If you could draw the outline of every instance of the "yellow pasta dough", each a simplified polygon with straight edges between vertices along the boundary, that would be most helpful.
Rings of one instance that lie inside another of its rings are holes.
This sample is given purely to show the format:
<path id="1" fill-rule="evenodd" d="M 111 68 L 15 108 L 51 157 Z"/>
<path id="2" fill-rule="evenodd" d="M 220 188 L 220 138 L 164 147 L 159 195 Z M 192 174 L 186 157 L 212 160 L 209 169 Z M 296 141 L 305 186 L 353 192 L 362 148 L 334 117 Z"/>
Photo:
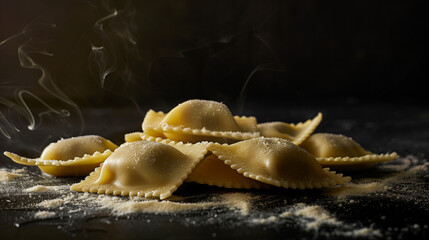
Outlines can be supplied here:
<path id="1" fill-rule="evenodd" d="M 17 163 L 25 165 L 32 165 L 37 166 L 44 172 L 53 176 L 63 177 L 84 176 L 91 172 L 103 162 L 117 147 L 114 143 L 102 137 L 93 135 L 88 135 L 86 136 L 82 136 L 64 139 L 62 139 L 54 143 L 49 144 L 43 151 L 40 157 L 33 159 L 22 157 L 16 154 L 8 152 L 4 152 L 4 154 Z"/>
<path id="2" fill-rule="evenodd" d="M 139 141 L 123 144 L 98 168 L 93 172 L 84 180 L 77 184 L 71 186 L 71 190 L 86 192 L 92 192 L 100 194 L 126 195 L 144 197 L 158 197 L 161 199 L 169 198 L 175 190 L 179 187 L 195 167 L 205 156 L 207 152 L 204 143 L 194 144 L 187 144 L 172 142 Z"/>
<path id="3" fill-rule="evenodd" d="M 141 141 L 142 139 L 141 135 L 145 133 L 141 132 L 131 132 L 133 133 L 128 133 L 124 135 L 124 138 L 125 142 L 130 142 Z"/>
<path id="4" fill-rule="evenodd" d="M 218 159 L 215 155 L 209 155 L 196 167 L 188 177 L 185 181 L 191 182 L 195 182 L 201 184 L 205 184 L 215 186 L 228 188 L 245 189 L 255 189 L 268 188 L 269 186 L 265 184 L 243 176 L 222 161 Z"/>
<path id="5" fill-rule="evenodd" d="M 306 140 L 300 146 L 312 154 L 322 166 L 326 166 L 338 170 L 360 170 L 374 166 L 378 162 L 391 161 L 397 157 L 397 153 L 383 154 L 374 154 L 364 149 L 364 148 L 351 138 L 340 134 L 318 133 L 312 135 Z"/>
<path id="6" fill-rule="evenodd" d="M 193 182 L 215 186 L 228 188 L 247 189 L 255 189 L 268 188 L 269 186 L 260 182 L 254 180 L 243 176 L 222 161 L 218 159 L 215 155 L 209 155 L 200 162 L 193 170 L 186 180 L 188 182 Z M 140 140 L 152 141 L 168 143 L 174 141 L 167 139 L 159 138 L 147 135 L 143 133 L 136 132 L 125 135 L 125 139 L 130 142 L 134 141 L 142 141 Z M 207 146 L 209 144 L 206 142 L 202 142 L 203 146 Z"/>
<path id="7" fill-rule="evenodd" d="M 7 151 L 3 154 L 20 164 L 38 166 L 43 172 L 55 176 L 88 176 L 83 180 L 69 188 L 75 191 L 127 196 L 150 197 L 157 197 L 162 200 L 171 196 L 184 181 L 221 187 L 251 189 L 268 188 L 272 185 L 285 188 L 300 189 L 329 187 L 348 182 L 352 179 L 330 170 L 357 170 L 370 167 L 378 162 L 389 161 L 397 157 L 396 153 L 386 154 L 374 154 L 366 150 L 351 138 L 339 134 L 313 133 L 322 120 L 322 114 L 318 113 L 313 119 L 295 124 L 280 122 L 257 123 L 256 117 L 233 116 L 228 107 L 220 102 L 204 100 L 189 100 L 178 105 L 167 113 L 148 110 L 142 124 L 143 132 L 136 132 L 125 134 L 125 143 L 119 147 L 107 139 L 93 135 L 62 139 L 47 146 L 39 158 L 29 159 Z"/>
<path id="8" fill-rule="evenodd" d="M 343 177 L 342 174 L 337 174 L 321 167 L 310 153 L 290 142 L 284 139 L 274 138 L 263 138 L 263 137 L 243 141 L 229 145 L 212 143 L 208 147 L 209 151 L 225 162 L 225 164 L 229 165 L 239 173 L 255 180 L 269 184 L 286 188 L 300 188 L 298 189 L 328 187 L 350 181 L 350 177 Z"/>
<path id="9" fill-rule="evenodd" d="M 193 143 L 203 141 L 230 142 L 253 138 L 259 136 L 257 125 L 256 118 L 252 117 L 241 117 L 233 116 L 227 106 L 219 102 L 204 100 L 190 100 L 180 104 L 174 108 L 167 114 L 150 110 L 147 113 L 143 122 L 142 127 L 143 131 L 147 134 L 156 137 L 168 138 L 177 141 L 189 142 Z"/>
<path id="10" fill-rule="evenodd" d="M 282 138 L 288 140 L 297 145 L 300 145 L 307 137 L 311 135 L 316 128 L 320 123 L 322 119 L 322 115 L 320 112 L 315 118 L 308 120 L 304 123 L 292 124 L 281 122 L 271 122 L 258 124 L 257 126 L 262 136 L 267 137 L 273 137 Z"/>

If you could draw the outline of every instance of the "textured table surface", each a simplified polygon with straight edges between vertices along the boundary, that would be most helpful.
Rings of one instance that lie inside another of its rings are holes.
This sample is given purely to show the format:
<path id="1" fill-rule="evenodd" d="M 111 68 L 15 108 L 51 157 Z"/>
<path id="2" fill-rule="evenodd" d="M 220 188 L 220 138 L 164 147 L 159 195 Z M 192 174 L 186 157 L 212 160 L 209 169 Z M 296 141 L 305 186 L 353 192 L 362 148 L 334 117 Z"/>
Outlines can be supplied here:
<path id="1" fill-rule="evenodd" d="M 371 169 L 362 172 L 346 173 L 352 177 L 352 183 L 334 190 L 298 190 L 280 189 L 258 190 L 232 190 L 189 183 L 183 184 L 169 201 L 175 203 L 212 203 L 211 207 L 182 212 L 151 213 L 146 211 L 117 215 L 114 205 L 102 205 L 96 194 L 86 195 L 70 191 L 67 187 L 81 180 L 74 178 L 56 178 L 41 174 L 36 167 L 21 167 L 1 155 L 0 168 L 9 172 L 17 171 L 22 176 L 0 184 L 0 230 L 2 239 L 42 239 L 48 236 L 66 239 L 74 238 L 157 239 L 221 238 L 244 237 L 255 239 L 289 238 L 294 239 L 336 238 L 389 239 L 421 239 L 429 237 L 427 218 L 429 214 L 429 180 L 428 176 L 429 132 L 429 110 L 427 106 L 409 103 L 365 102 L 349 99 L 341 103 L 330 101 L 304 103 L 297 105 L 287 104 L 247 103 L 241 108 L 232 108 L 233 113 L 256 116 L 260 122 L 271 121 L 299 122 L 314 116 L 321 111 L 325 117 L 315 132 L 339 133 L 352 137 L 365 148 L 376 153 L 397 152 L 400 157 L 392 162 L 380 164 Z M 131 107 L 119 109 L 81 109 L 84 119 L 83 134 L 99 134 L 120 144 L 125 133 L 139 130 L 143 116 Z M 9 141 L 2 141 L 2 150 L 10 150 L 22 155 L 36 156 L 48 139 L 29 133 L 22 145 Z M 46 186 L 52 190 L 41 192 L 28 192 L 24 190 L 38 185 Z M 45 206 L 41 202 L 63 199 L 56 204 Z M 132 201 L 125 197 L 118 197 L 113 201 Z M 49 135 L 49 130 L 40 130 L 39 134 Z M 317 210 L 317 216 L 311 215 L 310 209 Z M 44 218 L 37 214 L 41 212 L 48 213 Z M 221 199 L 232 199 L 236 197 L 236 202 Z"/>

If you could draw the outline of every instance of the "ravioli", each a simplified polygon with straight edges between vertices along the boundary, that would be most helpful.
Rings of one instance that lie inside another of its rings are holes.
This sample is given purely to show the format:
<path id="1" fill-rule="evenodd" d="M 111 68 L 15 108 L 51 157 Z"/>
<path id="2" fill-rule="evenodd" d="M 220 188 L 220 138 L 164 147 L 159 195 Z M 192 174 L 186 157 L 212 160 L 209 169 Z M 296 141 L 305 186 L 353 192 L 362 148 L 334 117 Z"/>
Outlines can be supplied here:
<path id="1" fill-rule="evenodd" d="M 188 177 L 185 181 L 215 186 L 228 188 L 245 189 L 254 189 L 269 188 L 269 186 L 265 184 L 243 176 L 222 161 L 218 159 L 215 155 L 209 155 L 196 167 Z"/>
<path id="2" fill-rule="evenodd" d="M 271 122 L 258 124 L 257 126 L 262 136 L 267 137 L 273 137 L 282 138 L 288 140 L 297 145 L 300 145 L 307 137 L 311 135 L 316 128 L 320 123 L 322 119 L 322 113 L 318 113 L 318 115 L 312 119 L 310 119 L 303 123 L 301 122 L 296 124 L 292 124 L 283 122 Z"/>
<path id="3" fill-rule="evenodd" d="M 145 133 L 141 132 L 131 132 L 133 133 L 128 133 L 124 135 L 124 138 L 125 142 L 132 142 L 141 141 L 142 139 L 142 137 L 141 136 Z"/>
<path id="4" fill-rule="evenodd" d="M 261 182 L 281 187 L 294 189 L 317 188 L 332 186 L 350 181 L 351 177 L 345 177 L 341 174 L 337 174 L 331 171 L 327 168 L 323 169 L 311 154 L 287 140 L 278 138 L 267 138 L 261 137 L 242 141 L 229 145 L 212 143 L 208 145 L 208 149 L 221 160 L 242 175 Z"/>
<path id="5" fill-rule="evenodd" d="M 322 166 L 325 166 L 339 170 L 359 170 L 369 168 L 373 166 L 378 162 L 391 161 L 397 157 L 397 153 L 383 154 L 374 154 L 364 149 L 364 148 L 351 138 L 340 134 L 319 133 L 311 135 L 305 142 L 303 142 L 300 146 L 312 154 Z"/>
<path id="6" fill-rule="evenodd" d="M 8 152 L 4 152 L 5 155 L 17 163 L 25 165 L 37 166 L 44 172 L 50 175 L 60 177 L 71 177 L 86 176 L 103 162 L 117 147 L 114 143 L 102 137 L 94 135 L 86 135 L 88 136 L 71 137 L 73 138 L 62 139 L 54 143 L 49 144 L 43 151 L 40 157 L 33 159 L 22 157 L 16 154 Z"/>
<path id="7" fill-rule="evenodd" d="M 172 142 L 143 141 L 122 144 L 105 162 L 85 179 L 79 183 L 72 185 L 71 190 L 96 193 L 101 194 L 111 194 L 115 195 L 147 197 L 158 197 L 162 199 L 168 198 L 183 182 L 195 167 L 205 156 L 207 152 L 205 145 L 203 143 L 197 144 L 187 144 Z"/>
<path id="8" fill-rule="evenodd" d="M 259 133 L 257 127 L 256 117 L 243 117 L 233 116 L 227 106 L 219 102 L 204 100 L 190 100 L 180 104 L 174 108 L 167 114 L 150 110 L 147 113 L 142 124 L 142 128 L 145 133 L 152 136 L 166 138 L 176 141 L 180 141 L 193 143 L 202 141 L 227 142 L 231 142 L 258 137 Z"/>
<path id="9" fill-rule="evenodd" d="M 215 155 L 210 154 L 199 163 L 193 170 L 186 180 L 188 182 L 193 182 L 201 184 L 205 184 L 215 186 L 228 188 L 245 189 L 255 189 L 268 188 L 269 186 L 265 184 L 243 176 L 222 161 L 218 159 Z M 175 141 L 167 139 L 158 138 L 141 133 L 131 133 L 130 135 L 126 135 L 126 139 L 130 141 L 138 139 L 137 138 L 138 135 L 141 140 L 161 142 L 167 143 Z M 208 146 L 209 142 L 202 142 L 203 146 Z M 133 135 L 133 138 L 129 137 Z"/>

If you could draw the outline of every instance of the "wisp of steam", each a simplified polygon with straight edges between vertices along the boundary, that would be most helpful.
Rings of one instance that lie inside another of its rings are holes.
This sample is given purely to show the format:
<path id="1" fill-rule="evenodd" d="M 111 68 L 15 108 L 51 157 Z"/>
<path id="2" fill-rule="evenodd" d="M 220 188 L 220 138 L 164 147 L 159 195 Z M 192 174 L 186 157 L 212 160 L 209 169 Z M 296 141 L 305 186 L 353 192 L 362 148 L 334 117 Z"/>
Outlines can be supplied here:
<path id="1" fill-rule="evenodd" d="M 81 133 L 83 129 L 83 119 L 82 114 L 79 108 L 57 85 L 46 67 L 38 60 L 44 57 L 55 58 L 55 55 L 46 49 L 47 43 L 52 39 L 44 39 L 38 37 L 43 36 L 50 38 L 51 35 L 45 33 L 49 33 L 55 31 L 56 25 L 38 21 L 31 24 L 24 28 L 21 32 L 10 37 L 0 42 L 0 49 L 9 47 L 14 43 L 21 43 L 16 51 L 18 62 L 23 71 L 28 70 L 37 72 L 39 76 L 34 79 L 25 79 L 25 84 L 12 84 L 13 80 L 7 80 L 0 87 L 14 93 L 7 96 L 0 96 L 0 140 L 8 142 L 20 142 L 24 145 L 29 136 L 40 135 L 45 135 L 37 137 L 44 141 L 51 140 L 54 134 L 41 131 L 47 125 L 60 135 L 54 137 L 65 137 L 75 134 Z"/>

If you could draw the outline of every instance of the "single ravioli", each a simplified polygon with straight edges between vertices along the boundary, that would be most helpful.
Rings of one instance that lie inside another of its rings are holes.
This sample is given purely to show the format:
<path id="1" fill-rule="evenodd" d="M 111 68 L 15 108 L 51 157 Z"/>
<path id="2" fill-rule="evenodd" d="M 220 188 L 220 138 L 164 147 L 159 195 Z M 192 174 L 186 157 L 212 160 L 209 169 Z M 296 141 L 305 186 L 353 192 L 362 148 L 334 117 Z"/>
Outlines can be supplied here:
<path id="1" fill-rule="evenodd" d="M 318 115 L 312 119 L 310 119 L 302 123 L 302 122 L 295 124 L 286 123 L 282 122 L 270 122 L 258 124 L 257 126 L 262 136 L 267 137 L 271 137 L 282 138 L 288 140 L 297 145 L 300 145 L 307 137 L 311 135 L 316 128 L 320 123 L 322 119 L 322 113 L 318 113 Z"/>
<path id="2" fill-rule="evenodd" d="M 286 188 L 297 188 L 301 189 L 310 188 L 319 188 L 332 186 L 350 181 L 350 177 L 344 177 L 340 174 L 333 173 L 327 168 L 323 169 L 311 154 L 287 140 L 278 138 L 266 138 L 262 137 L 243 141 L 231 145 L 223 144 L 224 145 L 212 143 L 208 145 L 208 150 L 229 165 L 239 173 L 255 180 L 269 184 Z"/>
<path id="3" fill-rule="evenodd" d="M 338 170 L 345 170 L 349 171 L 354 170 L 360 170 L 372 167 L 378 162 L 391 161 L 397 157 L 397 153 L 383 154 L 374 154 L 366 150 L 359 144 L 351 138 L 340 134 L 318 133 L 312 135 L 306 140 L 300 146 L 312 154 L 322 166 L 330 167 L 330 168 Z"/>
<path id="4" fill-rule="evenodd" d="M 104 162 L 102 166 L 96 169 L 85 180 L 71 186 L 71 190 L 86 192 L 91 192 L 101 194 L 111 194 L 115 195 L 147 197 L 158 197 L 162 199 L 168 198 L 183 182 L 195 167 L 205 156 L 207 152 L 206 148 L 204 144 L 187 144 L 172 142 L 139 141 L 123 144 Z"/>
<path id="5" fill-rule="evenodd" d="M 204 100 L 190 100 L 180 104 L 174 108 L 167 114 L 150 110 L 148 111 L 142 124 L 142 128 L 145 133 L 152 136 L 166 138 L 176 141 L 190 142 L 192 143 L 204 141 L 225 142 L 231 142 L 258 137 L 259 133 L 257 127 L 256 117 L 243 117 L 233 116 L 227 106 L 219 102 Z"/>
<path id="6" fill-rule="evenodd" d="M 20 164 L 27 165 L 37 166 L 44 172 L 50 175 L 60 177 L 71 177 L 86 176 L 102 163 L 118 146 L 101 136 L 91 135 L 83 136 L 62 139 L 48 145 L 43 151 L 40 157 L 33 159 L 22 157 L 16 154 L 8 152 L 4 152 L 4 154 L 15 162 Z"/>

